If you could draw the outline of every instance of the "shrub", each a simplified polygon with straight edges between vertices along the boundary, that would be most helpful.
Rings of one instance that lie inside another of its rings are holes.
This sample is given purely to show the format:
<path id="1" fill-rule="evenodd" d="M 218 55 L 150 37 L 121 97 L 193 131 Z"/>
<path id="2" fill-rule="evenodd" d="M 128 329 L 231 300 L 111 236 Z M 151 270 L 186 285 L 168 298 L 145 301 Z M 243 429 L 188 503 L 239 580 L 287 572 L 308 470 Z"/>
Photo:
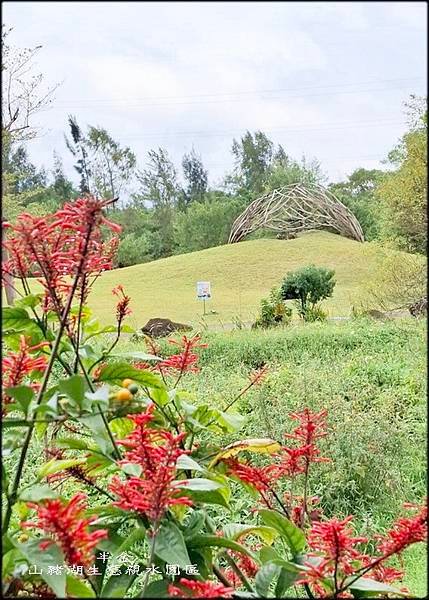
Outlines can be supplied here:
<path id="1" fill-rule="evenodd" d="M 297 301 L 300 316 L 305 320 L 320 320 L 322 313 L 319 308 L 316 311 L 316 305 L 319 301 L 331 296 L 335 285 L 334 270 L 309 265 L 287 275 L 281 287 L 281 296 L 284 300 L 293 299 Z M 315 314 L 320 316 L 314 319 Z"/>
<path id="2" fill-rule="evenodd" d="M 286 325 L 290 322 L 292 314 L 292 310 L 286 306 L 282 298 L 280 289 L 273 287 L 268 297 L 261 300 L 260 314 L 253 326 L 255 328 L 268 328 L 277 326 L 281 324 Z"/>

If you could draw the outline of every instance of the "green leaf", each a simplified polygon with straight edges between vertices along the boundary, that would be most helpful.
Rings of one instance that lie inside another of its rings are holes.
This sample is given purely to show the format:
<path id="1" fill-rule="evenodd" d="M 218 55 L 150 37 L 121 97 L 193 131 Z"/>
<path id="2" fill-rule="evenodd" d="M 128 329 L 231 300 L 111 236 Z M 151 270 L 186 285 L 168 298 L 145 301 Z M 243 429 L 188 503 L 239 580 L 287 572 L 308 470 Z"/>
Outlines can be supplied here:
<path id="1" fill-rule="evenodd" d="M 98 381 L 108 382 L 120 385 L 124 379 L 129 378 L 145 387 L 159 389 L 161 389 L 165 387 L 159 377 L 149 371 L 136 368 L 125 362 L 123 363 L 115 363 L 108 365 L 102 369 L 98 377 Z"/>
<path id="2" fill-rule="evenodd" d="M 12 574 L 17 561 L 18 550 L 15 547 L 4 554 L 2 558 L 2 581 L 6 581 L 7 576 Z"/>
<path id="3" fill-rule="evenodd" d="M 124 573 L 119 576 L 114 576 L 112 575 L 104 585 L 101 591 L 100 596 L 102 598 L 125 598 L 128 590 L 138 575 L 132 575 Z"/>
<path id="4" fill-rule="evenodd" d="M 92 598 L 96 597 L 94 590 L 81 579 L 73 575 L 69 574 L 66 577 L 66 587 L 67 597 L 78 598 Z"/>
<path id="5" fill-rule="evenodd" d="M 28 307 L 30 308 L 34 308 L 40 304 L 43 297 L 43 294 L 29 294 L 22 298 L 15 300 L 14 305 L 16 307 L 23 308 Z"/>
<path id="6" fill-rule="evenodd" d="M 143 469 L 141 465 L 136 464 L 132 463 L 125 463 L 121 465 L 121 467 L 122 471 L 127 474 L 132 476 L 139 477 L 141 474 Z"/>
<path id="7" fill-rule="evenodd" d="M 132 532 L 125 540 L 123 543 L 118 546 L 115 552 L 113 552 L 109 559 L 113 563 L 115 558 L 122 553 L 127 551 L 137 542 L 145 538 L 146 533 L 146 529 L 140 526 Z"/>
<path id="8" fill-rule="evenodd" d="M 280 554 L 274 549 L 271 547 L 265 546 L 260 549 L 259 554 L 260 559 L 262 563 L 271 562 L 275 560 L 283 560 Z"/>
<path id="9" fill-rule="evenodd" d="M 172 483 L 175 487 L 193 491 L 209 491 L 226 487 L 219 482 L 208 479 L 202 478 L 194 478 L 192 479 L 180 480 L 176 480 Z"/>
<path id="10" fill-rule="evenodd" d="M 44 464 L 38 471 L 37 476 L 40 479 L 66 469 L 79 465 L 84 464 L 87 460 L 84 458 L 78 458 L 76 459 L 67 459 L 61 460 L 53 459 Z"/>
<path id="11" fill-rule="evenodd" d="M 135 426 L 133 421 L 126 417 L 121 417 L 113 419 L 109 422 L 109 426 L 115 438 L 119 440 L 124 439 L 128 434 L 132 432 Z"/>
<path id="12" fill-rule="evenodd" d="M 164 360 L 163 359 L 154 355 L 142 352 L 136 351 L 117 353 L 109 355 L 112 358 L 119 358 L 131 360 L 145 361 L 149 361 L 153 360 L 158 361 Z"/>
<path id="13" fill-rule="evenodd" d="M 255 580 L 255 588 L 258 593 L 261 597 L 267 597 L 268 595 L 270 586 L 274 579 L 278 577 L 281 571 L 281 567 L 275 564 L 268 562 L 263 565 L 256 575 Z"/>
<path id="14" fill-rule="evenodd" d="M 240 553 L 245 554 L 250 557 L 258 563 L 258 559 L 252 552 L 242 545 L 237 542 L 213 535 L 197 535 L 192 537 L 188 541 L 188 546 L 193 548 L 206 547 L 219 547 L 228 548 L 236 551 Z"/>
<path id="15" fill-rule="evenodd" d="M 182 568 L 184 568 L 191 563 L 183 535 L 179 528 L 172 522 L 169 522 L 161 526 L 155 538 L 155 553 L 157 556 L 168 564 L 177 564 Z"/>
<path id="16" fill-rule="evenodd" d="M 26 310 L 22 308 L 8 307 L 3 307 L 2 310 L 2 325 L 3 331 L 13 330 L 16 331 L 25 331 L 32 328 L 37 327 L 36 323 L 29 316 Z"/>
<path id="17" fill-rule="evenodd" d="M 294 556 L 298 555 L 303 549 L 305 547 L 306 541 L 304 533 L 288 519 L 274 511 L 262 509 L 258 511 L 265 524 L 277 530 L 282 538 L 286 540 L 291 551 Z"/>
<path id="18" fill-rule="evenodd" d="M 24 385 L 17 386 L 4 389 L 4 392 L 6 395 L 11 397 L 17 401 L 25 415 L 27 416 L 29 407 L 32 400 L 34 396 L 34 392 L 32 388 Z"/>
<path id="19" fill-rule="evenodd" d="M 59 391 L 67 396 L 75 402 L 78 407 L 83 408 L 84 401 L 85 397 L 86 383 L 83 377 L 79 375 L 74 375 L 68 378 L 60 380 L 58 384 Z"/>
<path id="20" fill-rule="evenodd" d="M 296 573 L 290 571 L 283 567 L 281 567 L 281 572 L 278 578 L 277 584 L 275 590 L 274 595 L 276 598 L 280 598 L 284 597 L 285 591 L 294 584 L 298 577 Z"/>
<path id="21" fill-rule="evenodd" d="M 183 526 L 184 530 L 184 534 L 185 538 L 189 538 L 193 536 L 198 534 L 203 528 L 205 523 L 205 514 L 204 510 L 194 510 L 189 516 Z"/>
<path id="22" fill-rule="evenodd" d="M 393 594 L 396 596 L 407 596 L 407 592 L 402 592 L 397 588 L 381 582 L 369 578 L 361 577 L 351 584 L 349 589 L 359 591 L 363 591 L 369 593 L 373 593 L 377 596 L 382 593 L 383 595 L 388 593 Z M 352 580 L 350 577 L 345 583 Z"/>
<path id="23" fill-rule="evenodd" d="M 56 445 L 60 448 L 67 448 L 81 450 L 88 450 L 92 449 L 91 443 L 84 439 L 75 438 L 69 437 L 63 437 L 56 440 Z"/>
<path id="24" fill-rule="evenodd" d="M 193 459 L 189 455 L 183 454 L 177 459 L 176 468 L 181 470 L 200 471 L 205 471 L 205 468 L 201 466 Z"/>
<path id="25" fill-rule="evenodd" d="M 214 504 L 222 506 L 230 511 L 231 508 L 226 497 L 222 489 L 217 489 L 209 491 L 191 490 L 181 489 L 181 495 L 186 496 L 192 499 L 195 503 L 210 504 Z"/>
<path id="26" fill-rule="evenodd" d="M 101 408 L 107 408 L 109 404 L 109 388 L 107 385 L 103 385 L 94 392 L 87 391 L 84 396 L 89 400 L 94 403 L 100 404 Z"/>
<path id="27" fill-rule="evenodd" d="M 226 538 L 236 540 L 250 534 L 258 536 L 261 539 L 267 544 L 271 545 L 278 535 L 278 533 L 274 528 L 266 526 L 257 526 L 235 523 L 229 523 L 223 527 L 223 533 Z"/>
<path id="28" fill-rule="evenodd" d="M 65 562 L 63 553 L 55 543 L 51 543 L 47 548 L 41 551 L 39 545 L 43 540 L 39 538 L 28 542 L 24 544 L 14 543 L 18 549 L 26 559 L 30 566 L 35 565 L 42 571 L 42 577 L 49 587 L 51 587 L 56 596 L 60 598 L 65 598 L 66 582 L 66 572 L 56 575 L 48 575 L 48 567 L 52 565 L 64 565 Z"/>
<path id="29" fill-rule="evenodd" d="M 150 583 L 147 587 L 145 593 L 140 597 L 149 598 L 168 598 L 170 597 L 168 593 L 168 587 L 171 582 L 165 579 L 161 579 Z"/>
<path id="30" fill-rule="evenodd" d="M 26 502 L 38 502 L 45 499 L 51 499 L 58 498 L 58 494 L 47 485 L 41 484 L 32 484 L 26 488 L 22 490 L 19 496 L 19 500 Z"/>

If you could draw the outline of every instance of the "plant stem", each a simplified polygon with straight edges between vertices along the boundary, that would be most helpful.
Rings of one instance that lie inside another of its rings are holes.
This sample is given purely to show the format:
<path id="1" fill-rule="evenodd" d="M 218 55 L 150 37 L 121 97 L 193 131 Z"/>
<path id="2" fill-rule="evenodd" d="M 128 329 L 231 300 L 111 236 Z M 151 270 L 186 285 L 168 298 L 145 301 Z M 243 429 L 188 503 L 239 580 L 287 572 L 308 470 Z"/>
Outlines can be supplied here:
<path id="1" fill-rule="evenodd" d="M 226 552 L 225 551 L 222 555 L 226 560 L 236 574 L 241 580 L 243 584 L 246 588 L 248 591 L 253 593 L 255 591 L 245 575 L 242 571 L 238 566 L 234 559 Z"/>

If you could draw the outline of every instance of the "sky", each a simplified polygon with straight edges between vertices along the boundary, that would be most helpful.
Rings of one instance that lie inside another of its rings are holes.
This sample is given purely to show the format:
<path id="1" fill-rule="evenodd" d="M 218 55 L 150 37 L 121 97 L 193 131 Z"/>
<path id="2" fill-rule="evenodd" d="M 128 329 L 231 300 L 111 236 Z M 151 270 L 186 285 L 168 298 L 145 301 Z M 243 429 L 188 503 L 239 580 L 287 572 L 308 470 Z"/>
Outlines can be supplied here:
<path id="1" fill-rule="evenodd" d="M 115 140 L 135 151 L 140 169 L 146 167 L 148 150 L 165 147 L 179 171 L 183 155 L 194 148 L 201 156 L 212 186 L 219 184 L 226 172 L 233 170 L 232 143 L 247 131 L 262 130 L 294 159 L 318 160 L 329 181 L 340 181 L 357 168 L 387 168 L 382 162 L 406 129 L 404 105 L 410 94 L 427 95 L 427 4 L 423 2 L 19 2 L 3 2 L 3 24 L 13 28 L 8 41 L 19 48 L 41 45 L 33 71 L 43 73 L 47 85 L 60 83 L 49 109 L 38 114 L 34 121 L 42 130 L 38 138 L 28 143 L 29 158 L 38 166 L 52 167 L 54 149 L 62 156 L 67 175 L 76 181 L 72 157 L 64 142 L 68 115 L 75 115 L 82 128 L 91 125 L 105 127 Z"/>

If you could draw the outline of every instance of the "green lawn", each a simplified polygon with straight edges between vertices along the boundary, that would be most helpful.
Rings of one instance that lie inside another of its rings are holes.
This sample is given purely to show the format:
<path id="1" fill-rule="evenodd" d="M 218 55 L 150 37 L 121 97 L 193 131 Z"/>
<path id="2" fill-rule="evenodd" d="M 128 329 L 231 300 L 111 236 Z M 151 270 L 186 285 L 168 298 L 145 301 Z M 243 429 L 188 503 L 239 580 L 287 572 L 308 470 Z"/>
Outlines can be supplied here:
<path id="1" fill-rule="evenodd" d="M 337 283 L 333 296 L 324 303 L 331 316 L 349 316 L 352 305 L 356 303 L 363 284 L 372 278 L 376 260 L 368 250 L 368 245 L 325 232 L 312 232 L 293 240 L 261 239 L 207 249 L 202 251 L 167 258 L 106 273 L 95 284 L 94 292 L 90 297 L 90 304 L 102 322 L 111 323 L 114 313 L 114 298 L 110 290 L 120 282 L 132 299 L 133 314 L 129 322 L 136 327 L 142 327 L 149 318 L 164 317 L 195 325 L 200 322 L 203 311 L 202 302 L 196 299 L 196 281 L 210 281 L 212 285 L 212 299 L 206 303 L 208 312 L 214 310 L 218 314 L 209 314 L 206 318 L 207 324 L 218 328 L 238 317 L 244 321 L 253 321 L 258 311 L 261 298 L 267 295 L 271 288 L 279 285 L 287 272 L 312 263 L 335 269 Z"/>

